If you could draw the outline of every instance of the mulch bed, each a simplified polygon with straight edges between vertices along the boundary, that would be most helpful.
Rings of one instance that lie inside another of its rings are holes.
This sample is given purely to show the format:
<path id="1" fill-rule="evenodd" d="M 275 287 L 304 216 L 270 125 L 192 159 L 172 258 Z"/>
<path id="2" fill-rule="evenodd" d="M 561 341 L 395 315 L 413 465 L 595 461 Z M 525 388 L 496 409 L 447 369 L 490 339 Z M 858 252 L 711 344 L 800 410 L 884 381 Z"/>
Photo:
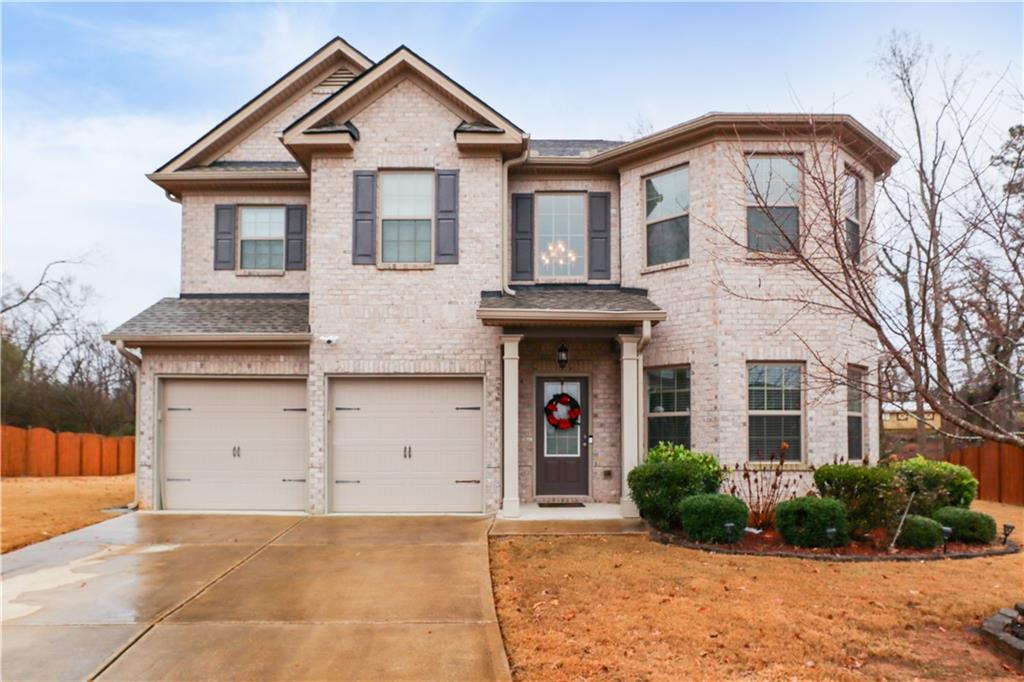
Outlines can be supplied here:
<path id="1" fill-rule="evenodd" d="M 733 545 L 709 544 L 692 542 L 673 532 L 663 532 L 652 528 L 650 532 L 651 538 L 663 544 L 671 544 L 714 553 L 767 556 L 844 562 L 890 561 L 913 561 L 972 558 L 1013 554 L 1020 552 L 1020 546 L 1010 540 L 1007 544 L 980 545 L 956 542 L 949 542 L 945 552 L 942 546 L 929 550 L 897 548 L 890 552 L 888 548 L 888 541 L 883 532 L 871 534 L 864 540 L 855 540 L 844 546 L 833 548 L 802 548 L 786 544 L 776 530 L 766 530 L 759 534 L 745 533 L 740 542 Z"/>

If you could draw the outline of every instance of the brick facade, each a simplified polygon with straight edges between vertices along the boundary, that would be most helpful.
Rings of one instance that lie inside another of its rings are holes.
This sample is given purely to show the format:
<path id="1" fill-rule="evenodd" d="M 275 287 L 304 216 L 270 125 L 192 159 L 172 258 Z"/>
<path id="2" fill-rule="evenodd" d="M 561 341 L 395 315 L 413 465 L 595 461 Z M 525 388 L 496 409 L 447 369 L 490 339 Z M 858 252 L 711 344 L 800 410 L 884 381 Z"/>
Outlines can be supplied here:
<path id="1" fill-rule="evenodd" d="M 307 376 L 310 455 L 307 510 L 314 514 L 328 510 L 329 451 L 328 400 L 330 378 L 339 375 L 460 375 L 482 377 L 484 388 L 484 510 L 497 511 L 502 495 L 502 362 L 498 327 L 485 326 L 475 317 L 481 292 L 501 289 L 501 245 L 510 227 L 502 224 L 502 158 L 498 152 L 467 154 L 459 150 L 452 132 L 468 115 L 420 79 L 408 77 L 385 84 L 379 94 L 349 116 L 361 134 L 351 153 L 313 156 L 309 192 L 184 192 L 182 199 L 182 293 L 309 293 L 311 343 L 308 350 L 144 350 L 139 392 L 138 497 L 143 506 L 153 506 L 156 446 L 157 376 Z M 795 470 L 831 461 L 846 454 L 846 389 L 821 386 L 816 358 L 875 367 L 871 334 L 851 320 L 795 310 L 791 304 L 753 300 L 808 285 L 794 273 L 760 264 L 731 240 L 745 240 L 743 152 L 772 150 L 770 143 L 739 147 L 733 142 L 714 140 L 603 174 L 512 171 L 507 192 L 599 191 L 612 193 L 612 278 L 601 282 L 648 289 L 650 299 L 669 313 L 656 327 L 642 358 L 645 368 L 689 365 L 692 377 L 692 441 L 695 449 L 713 452 L 725 464 L 736 464 L 747 458 L 746 366 L 751 360 L 804 362 L 808 379 L 804 399 L 805 462 Z M 352 264 L 353 171 L 383 169 L 457 169 L 459 173 L 459 263 L 408 269 Z M 213 206 L 220 204 L 307 204 L 308 269 L 264 277 L 213 270 Z M 590 377 L 591 500 L 603 502 L 619 501 L 622 471 L 620 360 L 611 340 L 571 340 L 571 373 Z M 644 176 L 684 164 L 689 164 L 690 259 L 682 264 L 645 268 Z M 534 500 L 535 378 L 559 373 L 554 361 L 555 340 L 526 338 L 520 346 L 519 463 L 520 498 Z M 258 132 L 232 145 L 222 158 L 229 160 L 291 160 L 276 134 L 324 95 L 308 94 L 269 120 Z M 878 461 L 878 403 L 869 400 L 864 416 L 866 442 L 871 461 Z M 871 173 L 865 172 L 867 196 L 871 195 Z M 813 207 L 803 206 L 803 215 L 814 215 Z"/>

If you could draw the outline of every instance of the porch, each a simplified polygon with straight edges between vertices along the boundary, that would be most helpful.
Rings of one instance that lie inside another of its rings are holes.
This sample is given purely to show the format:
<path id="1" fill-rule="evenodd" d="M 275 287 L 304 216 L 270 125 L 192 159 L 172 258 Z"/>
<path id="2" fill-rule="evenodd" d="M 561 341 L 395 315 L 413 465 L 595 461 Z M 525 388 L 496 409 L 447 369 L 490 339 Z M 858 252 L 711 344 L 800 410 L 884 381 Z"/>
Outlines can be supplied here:
<path id="1" fill-rule="evenodd" d="M 485 325 L 500 326 L 502 358 L 503 470 L 501 517 L 545 520 L 635 518 L 638 514 L 625 481 L 642 453 L 643 383 L 643 351 L 651 337 L 652 326 L 665 317 L 665 313 L 647 299 L 644 290 L 579 285 L 555 287 L 524 287 L 513 296 L 484 296 L 477 314 Z"/>

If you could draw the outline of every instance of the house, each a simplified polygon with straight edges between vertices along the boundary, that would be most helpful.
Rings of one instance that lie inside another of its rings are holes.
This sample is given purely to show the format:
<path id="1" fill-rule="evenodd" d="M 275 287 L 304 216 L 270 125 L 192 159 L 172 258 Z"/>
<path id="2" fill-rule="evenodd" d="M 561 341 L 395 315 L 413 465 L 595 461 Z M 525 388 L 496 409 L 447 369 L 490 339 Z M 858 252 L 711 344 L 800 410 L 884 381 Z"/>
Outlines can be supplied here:
<path id="1" fill-rule="evenodd" d="M 811 371 L 825 354 L 849 365 L 851 373 L 868 372 L 871 334 L 850 320 L 737 297 L 720 282 L 784 287 L 789 276 L 753 257 L 780 238 L 763 231 L 764 210 L 747 205 L 744 174 L 777 173 L 792 183 L 773 208 L 793 230 L 812 230 L 796 164 L 779 136 L 809 134 L 807 115 L 710 114 L 634 141 L 536 139 L 404 45 L 376 62 L 336 37 L 149 176 L 181 209 L 181 294 L 154 304 L 104 337 L 139 358 L 137 495 L 142 507 L 160 509 L 292 510 L 324 512 L 519 512 L 520 505 L 540 501 L 620 503 L 623 515 L 636 515 L 624 479 L 651 445 L 664 439 L 715 453 L 723 463 L 766 460 L 786 442 L 787 467 L 799 471 L 842 455 L 877 460 L 878 403 L 840 387 L 818 388 Z M 835 137 L 859 199 L 850 219 L 863 225 L 874 182 L 897 161 L 893 150 L 848 115 L 824 115 L 809 119 Z M 711 225 L 722 225 L 750 247 L 734 243 Z"/>

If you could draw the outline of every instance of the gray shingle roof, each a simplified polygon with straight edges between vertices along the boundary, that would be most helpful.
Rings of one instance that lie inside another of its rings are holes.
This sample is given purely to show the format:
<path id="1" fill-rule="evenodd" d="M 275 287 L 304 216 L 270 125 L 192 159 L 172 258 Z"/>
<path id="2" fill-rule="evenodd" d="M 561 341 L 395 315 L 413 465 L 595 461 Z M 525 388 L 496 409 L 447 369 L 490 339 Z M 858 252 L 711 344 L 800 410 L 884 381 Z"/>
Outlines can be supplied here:
<path id="1" fill-rule="evenodd" d="M 482 296 L 480 304 L 481 309 L 536 310 L 575 310 L 621 312 L 650 311 L 654 312 L 662 310 L 648 298 L 645 290 L 610 288 L 597 288 L 584 286 L 572 287 L 551 287 L 536 286 L 518 288 L 515 296 Z"/>
<path id="2" fill-rule="evenodd" d="M 538 156 L 559 157 L 588 157 L 615 147 L 625 144 L 625 142 L 599 139 L 580 140 L 572 139 L 530 139 L 530 150 Z"/>
<path id="3" fill-rule="evenodd" d="M 220 160 L 212 163 L 208 166 L 204 167 L 197 167 L 204 169 L 230 171 L 291 171 L 302 170 L 301 166 L 296 162 L 288 161 L 249 161 L 245 160 L 231 161 Z"/>
<path id="4" fill-rule="evenodd" d="M 153 336 L 173 336 L 241 334 L 263 335 L 294 334 L 305 334 L 309 332 L 308 313 L 309 301 L 305 298 L 261 297 L 164 298 L 107 334 L 108 338 L 133 338 Z"/>
<path id="5" fill-rule="evenodd" d="M 486 123 L 474 122 L 472 123 L 463 121 L 455 128 L 456 132 L 472 132 L 495 133 L 500 133 L 504 131 L 500 128 Z"/>

